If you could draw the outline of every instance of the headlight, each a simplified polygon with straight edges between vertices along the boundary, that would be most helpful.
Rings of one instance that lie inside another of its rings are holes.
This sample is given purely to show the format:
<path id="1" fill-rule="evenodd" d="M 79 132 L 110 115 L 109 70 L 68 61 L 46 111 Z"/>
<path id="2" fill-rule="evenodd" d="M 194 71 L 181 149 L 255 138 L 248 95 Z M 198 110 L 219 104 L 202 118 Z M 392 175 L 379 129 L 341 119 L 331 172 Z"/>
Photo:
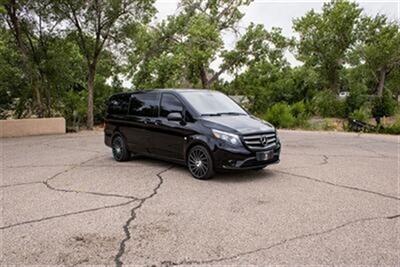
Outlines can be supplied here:
<path id="1" fill-rule="evenodd" d="M 231 144 L 236 146 L 241 144 L 241 142 L 239 136 L 237 135 L 225 132 L 213 129 L 212 128 L 212 132 L 215 138 L 223 140 Z"/>

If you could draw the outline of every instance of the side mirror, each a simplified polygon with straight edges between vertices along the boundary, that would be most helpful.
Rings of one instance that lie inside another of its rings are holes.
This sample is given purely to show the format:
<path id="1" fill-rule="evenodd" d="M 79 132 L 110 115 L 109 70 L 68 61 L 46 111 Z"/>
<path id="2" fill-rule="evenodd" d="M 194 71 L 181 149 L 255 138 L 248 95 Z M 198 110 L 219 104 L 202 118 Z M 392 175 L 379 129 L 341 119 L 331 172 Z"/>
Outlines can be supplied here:
<path id="1" fill-rule="evenodd" d="M 178 112 L 172 112 L 170 113 L 169 113 L 167 117 L 168 121 L 179 121 L 179 122 L 183 120 L 182 114 Z"/>

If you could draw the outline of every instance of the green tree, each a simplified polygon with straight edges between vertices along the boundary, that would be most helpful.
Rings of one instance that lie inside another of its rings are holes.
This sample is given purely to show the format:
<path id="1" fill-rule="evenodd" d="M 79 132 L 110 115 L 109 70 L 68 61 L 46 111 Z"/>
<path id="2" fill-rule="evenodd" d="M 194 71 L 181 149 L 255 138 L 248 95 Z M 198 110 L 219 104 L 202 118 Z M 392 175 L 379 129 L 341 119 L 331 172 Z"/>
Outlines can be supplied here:
<path id="1" fill-rule="evenodd" d="M 20 92 L 20 95 L 15 95 L 15 111 L 14 115 L 17 117 L 29 116 L 34 114 L 40 117 L 56 115 L 57 105 L 59 105 L 59 97 L 61 93 L 60 89 L 68 88 L 71 84 L 71 80 L 75 81 L 82 71 L 80 68 L 81 62 L 80 51 L 70 40 L 60 36 L 55 29 L 60 21 L 53 20 L 48 12 L 44 3 L 37 1 L 27 1 L 5 0 L 4 5 L 6 12 L 2 16 L 2 39 L 5 49 L 2 51 L 12 51 L 12 53 L 3 53 L 2 56 L 5 61 L 4 67 L 13 69 L 15 73 L 15 77 L 19 77 L 19 81 L 4 78 L 3 81 L 7 83 L 9 95 L 14 95 L 13 91 Z M 19 89 L 14 89 L 18 83 L 21 87 L 22 80 L 26 86 Z M 18 75 L 19 71 L 25 75 Z M 28 88 L 31 92 L 25 89 Z"/>
<path id="2" fill-rule="evenodd" d="M 10 32 L 3 28 L 4 29 L 0 29 L 0 118 L 6 118 L 11 115 L 12 111 L 16 109 L 17 103 L 15 103 L 15 99 L 20 98 L 26 99 L 25 95 L 31 94 L 29 85 L 24 77 L 25 76 L 23 71 L 20 67 L 21 60 Z M 25 110 L 28 107 L 24 107 Z"/>
<path id="3" fill-rule="evenodd" d="M 21 61 L 24 68 L 24 72 L 27 76 L 31 87 L 33 91 L 33 95 L 34 99 L 33 108 L 36 114 L 40 117 L 44 116 L 44 107 L 42 101 L 41 82 L 40 71 L 38 68 L 38 57 L 36 52 L 38 47 L 37 42 L 37 35 L 34 34 L 34 28 L 39 24 L 39 32 L 42 28 L 40 12 L 38 13 L 39 23 L 35 23 L 34 22 L 27 13 L 29 13 L 37 7 L 37 3 L 24 0 L 3 0 L 1 3 L 3 12 L 0 12 L 2 21 L 6 25 L 7 25 L 15 40 L 16 49 L 18 49 Z"/>
<path id="4" fill-rule="evenodd" d="M 392 72 L 396 75 L 395 70 L 400 68 L 400 36 L 399 25 L 393 22 L 389 22 L 386 16 L 379 15 L 373 18 L 364 16 L 360 25 L 360 42 L 355 52 L 358 57 L 358 63 L 365 65 L 368 71 L 367 75 L 373 77 L 372 86 L 378 97 L 382 97 L 386 82 L 388 77 Z"/>
<path id="5" fill-rule="evenodd" d="M 350 50 L 357 40 L 357 26 L 360 20 L 361 10 L 356 3 L 343 0 L 338 0 L 323 4 L 322 13 L 318 13 L 313 10 L 309 11 L 305 16 L 294 20 L 294 30 L 300 35 L 300 39 L 297 45 L 298 51 L 298 59 L 303 62 L 309 67 L 313 67 L 320 75 L 326 86 L 336 93 L 340 90 L 340 73 L 347 60 Z"/>
<path id="6" fill-rule="evenodd" d="M 222 34 L 228 31 L 238 32 L 237 24 L 244 14 L 240 11 L 240 7 L 249 4 L 249 0 L 236 0 L 232 1 L 214 0 L 203 1 L 197 0 L 181 1 L 180 12 L 177 16 L 172 16 L 155 27 L 142 27 L 140 34 L 147 41 L 136 43 L 130 54 L 130 68 L 136 70 L 132 72 L 134 87 L 166 87 L 170 86 L 183 87 L 187 86 L 209 88 L 226 72 L 234 65 L 238 65 L 242 57 L 231 54 L 224 47 L 222 40 Z M 210 66 L 218 57 L 225 61 L 215 70 Z M 137 31 L 134 31 L 133 38 L 135 38 Z M 228 59 L 232 64 L 227 64 Z"/>
<path id="7" fill-rule="evenodd" d="M 87 128 L 92 130 L 94 122 L 94 104 L 93 99 L 96 73 L 99 60 L 105 47 L 111 45 L 112 43 L 117 44 L 122 42 L 124 38 L 124 28 L 139 21 L 147 22 L 150 17 L 154 12 L 153 4 L 154 0 L 94 0 L 84 1 L 64 0 L 50 1 L 52 9 L 58 16 L 70 25 L 72 25 L 76 35 L 76 40 L 85 58 L 87 67 L 87 88 L 88 92 L 87 101 Z"/>

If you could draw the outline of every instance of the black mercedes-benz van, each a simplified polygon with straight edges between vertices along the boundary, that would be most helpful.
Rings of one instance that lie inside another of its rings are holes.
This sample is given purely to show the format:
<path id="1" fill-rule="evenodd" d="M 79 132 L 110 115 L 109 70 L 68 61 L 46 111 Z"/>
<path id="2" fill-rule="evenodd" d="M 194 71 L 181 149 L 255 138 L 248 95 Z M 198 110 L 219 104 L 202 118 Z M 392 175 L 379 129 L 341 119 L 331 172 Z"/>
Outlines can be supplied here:
<path id="1" fill-rule="evenodd" d="M 114 159 L 118 161 L 128 161 L 132 155 L 146 155 L 179 163 L 186 165 L 193 176 L 199 179 L 207 179 L 212 177 L 215 171 L 226 170 L 261 169 L 270 164 L 279 162 L 281 145 L 275 128 L 270 124 L 251 115 L 229 97 L 219 91 L 186 89 L 159 89 L 116 94 L 110 97 L 105 122 L 105 144 L 111 147 Z"/>

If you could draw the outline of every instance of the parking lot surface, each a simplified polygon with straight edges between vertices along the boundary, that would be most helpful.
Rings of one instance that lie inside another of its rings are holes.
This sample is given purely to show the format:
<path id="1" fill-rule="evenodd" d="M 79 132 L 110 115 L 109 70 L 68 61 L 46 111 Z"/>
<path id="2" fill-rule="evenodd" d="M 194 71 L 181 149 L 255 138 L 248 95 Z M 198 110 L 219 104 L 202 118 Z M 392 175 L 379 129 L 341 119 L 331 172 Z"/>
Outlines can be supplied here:
<path id="1" fill-rule="evenodd" d="M 315 265 L 335 264 L 398 265 L 400 261 L 400 238 L 399 137 L 337 133 L 283 131 L 279 133 L 283 145 L 280 163 L 259 171 L 219 174 L 213 180 L 201 181 L 193 179 L 184 167 L 160 161 L 142 158 L 119 164 L 112 159 L 110 149 L 104 146 L 102 132 L 86 132 L 75 134 L 5 139 L 1 140 L 1 180 L 0 191 L 2 214 L 0 223 L 1 247 L 0 264 L 43 264 L 84 265 L 88 264 L 165 266 L 172 265 L 242 265 L 246 264 Z"/>

